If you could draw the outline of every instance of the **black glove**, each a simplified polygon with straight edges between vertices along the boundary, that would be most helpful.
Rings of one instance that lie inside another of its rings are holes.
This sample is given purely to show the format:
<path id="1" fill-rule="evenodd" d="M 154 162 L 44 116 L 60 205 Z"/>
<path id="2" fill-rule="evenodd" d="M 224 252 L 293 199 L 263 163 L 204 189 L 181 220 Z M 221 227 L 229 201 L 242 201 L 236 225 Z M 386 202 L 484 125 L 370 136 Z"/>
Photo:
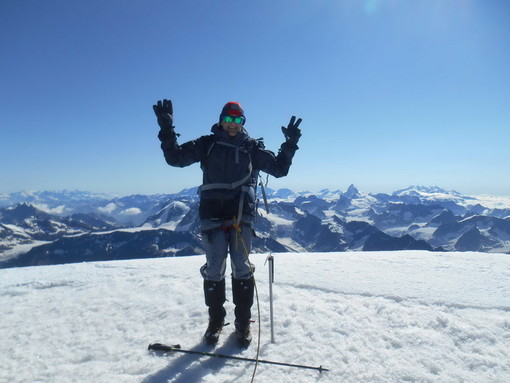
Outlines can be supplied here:
<path id="1" fill-rule="evenodd" d="M 156 105 L 152 105 L 157 118 L 158 124 L 161 129 L 173 129 L 173 109 L 171 100 L 158 100 Z"/>
<path id="2" fill-rule="evenodd" d="M 287 143 L 293 146 L 296 146 L 301 136 L 301 131 L 299 128 L 300 122 L 301 124 L 302 119 L 300 117 L 296 122 L 296 117 L 292 116 L 289 123 L 287 127 L 282 126 L 282 131 L 285 137 Z"/>
<path id="3" fill-rule="evenodd" d="M 157 104 L 153 105 L 154 112 L 155 112 L 160 130 L 158 136 L 161 141 L 174 140 L 176 136 L 174 129 L 173 122 L 173 108 L 171 100 L 157 100 Z"/>

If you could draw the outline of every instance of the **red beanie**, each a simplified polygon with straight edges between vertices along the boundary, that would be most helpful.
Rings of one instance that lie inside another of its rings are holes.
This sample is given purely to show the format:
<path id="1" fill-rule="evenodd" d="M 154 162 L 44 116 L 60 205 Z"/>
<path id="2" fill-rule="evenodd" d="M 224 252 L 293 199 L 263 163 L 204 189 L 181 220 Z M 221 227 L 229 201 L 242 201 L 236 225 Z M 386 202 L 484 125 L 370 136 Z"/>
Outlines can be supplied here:
<path id="1" fill-rule="evenodd" d="M 244 113 L 244 111 L 240 104 L 238 102 L 234 102 L 230 101 L 232 102 L 227 102 L 224 106 L 220 115 L 220 122 L 222 121 L 224 116 L 227 116 L 242 117 L 246 120 Z"/>

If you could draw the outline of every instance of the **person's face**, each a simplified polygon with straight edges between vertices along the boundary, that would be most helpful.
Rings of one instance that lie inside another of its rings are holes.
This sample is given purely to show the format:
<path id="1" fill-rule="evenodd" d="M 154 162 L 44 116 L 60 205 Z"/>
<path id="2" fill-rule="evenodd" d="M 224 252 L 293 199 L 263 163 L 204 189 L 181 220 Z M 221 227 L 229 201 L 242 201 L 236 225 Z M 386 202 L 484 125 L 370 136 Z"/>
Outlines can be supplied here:
<path id="1" fill-rule="evenodd" d="M 229 122 L 225 121 L 225 118 L 221 123 L 221 125 L 224 131 L 226 131 L 229 136 L 232 137 L 236 136 L 240 131 L 242 127 L 242 123 L 236 123 L 234 118 L 228 118 Z"/>

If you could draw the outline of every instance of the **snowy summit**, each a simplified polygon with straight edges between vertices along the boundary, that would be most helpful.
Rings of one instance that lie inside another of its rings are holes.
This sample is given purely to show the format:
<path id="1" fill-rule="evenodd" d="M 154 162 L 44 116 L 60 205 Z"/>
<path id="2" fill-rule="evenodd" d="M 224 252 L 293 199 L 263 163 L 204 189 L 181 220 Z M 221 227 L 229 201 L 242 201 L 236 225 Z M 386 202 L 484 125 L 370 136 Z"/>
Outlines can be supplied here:
<path id="1" fill-rule="evenodd" d="M 254 369 L 254 363 L 213 358 L 197 355 L 152 353 L 147 350 L 149 343 L 179 344 L 184 348 L 256 359 L 258 339 L 260 333 L 260 359 L 322 367 L 332 370 L 323 372 L 262 364 L 258 365 L 254 382 L 510 382 L 510 257 L 504 254 L 410 251 L 397 252 L 291 253 L 275 254 L 275 282 L 273 286 L 275 315 L 275 344 L 270 339 L 268 276 L 265 254 L 252 255 L 259 296 L 260 322 L 254 305 L 253 343 L 247 350 L 239 350 L 232 336 L 233 326 L 226 326 L 215 349 L 206 348 L 200 341 L 208 320 L 202 299 L 202 280 L 198 270 L 204 261 L 203 256 L 102 262 L 6 269 L 0 270 L 0 302 L 2 322 L 0 328 L 0 382 L 21 382 L 250 382 Z M 233 305 L 227 301 L 227 321 L 233 320 Z"/>

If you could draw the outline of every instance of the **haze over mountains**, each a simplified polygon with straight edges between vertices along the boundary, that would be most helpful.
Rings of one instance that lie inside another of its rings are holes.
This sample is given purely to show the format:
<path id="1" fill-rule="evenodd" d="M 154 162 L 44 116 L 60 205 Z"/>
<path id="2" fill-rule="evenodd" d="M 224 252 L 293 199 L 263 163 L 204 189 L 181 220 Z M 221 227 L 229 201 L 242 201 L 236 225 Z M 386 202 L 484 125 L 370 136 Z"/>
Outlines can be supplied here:
<path id="1" fill-rule="evenodd" d="M 267 189 L 269 213 L 266 213 L 261 197 L 255 228 L 257 234 L 253 252 L 312 252 L 399 250 L 473 251 L 510 253 L 510 197 L 469 196 L 435 187 L 412 186 L 389 194 L 366 194 L 352 185 L 344 192 L 326 189 L 316 193 Z M 191 255 L 203 253 L 198 215 L 198 196 L 194 187 L 175 194 L 135 195 L 120 197 L 77 191 L 14 193 L 0 196 L 0 267 L 8 267 L 104 260 Z"/>

